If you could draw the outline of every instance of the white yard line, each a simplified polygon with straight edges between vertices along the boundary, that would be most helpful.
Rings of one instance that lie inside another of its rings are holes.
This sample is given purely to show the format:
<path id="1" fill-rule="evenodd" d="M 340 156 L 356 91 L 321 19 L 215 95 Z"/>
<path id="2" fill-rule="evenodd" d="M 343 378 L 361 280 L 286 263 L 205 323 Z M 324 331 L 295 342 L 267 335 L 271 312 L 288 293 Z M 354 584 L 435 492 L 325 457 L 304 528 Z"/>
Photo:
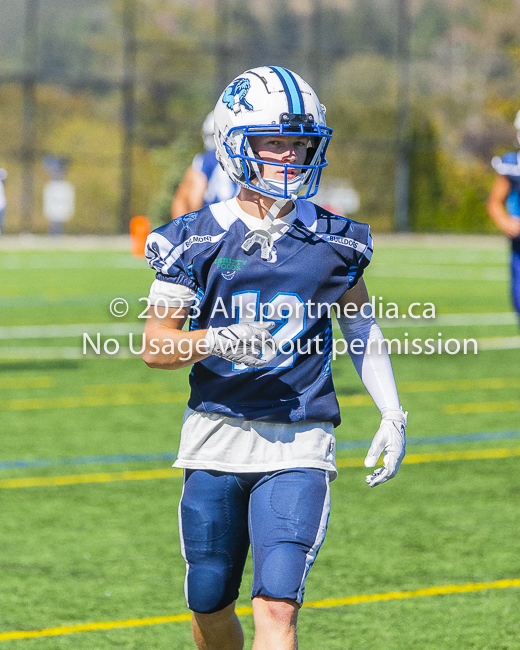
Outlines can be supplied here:
<path id="1" fill-rule="evenodd" d="M 121 323 L 75 324 L 53 325 L 0 327 L 0 340 L 26 339 L 63 338 L 82 336 L 85 332 L 91 336 L 99 332 L 102 336 L 111 335 L 126 335 L 130 333 L 140 334 L 144 329 L 145 319 L 138 322 Z M 402 328 L 409 329 L 419 327 L 474 326 L 505 325 L 514 325 L 518 323 L 516 314 L 510 312 L 505 313 L 488 313 L 442 314 L 433 319 L 415 319 L 409 318 L 377 319 L 382 328 Z"/>
<path id="2" fill-rule="evenodd" d="M 500 282 L 509 280 L 509 274 L 507 269 L 502 266 L 488 267 L 472 267 L 450 266 L 427 264 L 414 264 L 409 266 L 385 265 L 381 262 L 368 267 L 365 273 L 367 278 L 376 277 L 399 278 L 422 279 L 440 280 L 448 279 L 460 281 L 483 281 Z"/>
<path id="3" fill-rule="evenodd" d="M 374 232 L 374 237 L 376 248 L 421 248 L 430 249 L 440 252 L 446 249 L 457 249 L 462 252 L 468 249 L 499 250 L 507 251 L 509 247 L 508 239 L 500 234 L 406 233 L 382 233 Z M 50 251 L 58 250 L 69 251 L 83 250 L 87 251 L 106 250 L 125 250 L 130 251 L 130 235 L 65 235 L 58 237 L 52 237 L 45 235 L 22 234 L 18 235 L 3 235 L 0 239 L 0 250 L 15 253 L 25 250 Z"/>
<path id="4" fill-rule="evenodd" d="M 130 254 L 130 235 L 124 235 L 100 236 L 90 235 L 76 236 L 66 235 L 55 237 L 43 235 L 23 234 L 18 235 L 3 235 L 0 239 L 0 250 L 5 252 L 18 253 L 22 250 L 51 251 L 96 251 L 100 250 L 115 251 L 128 251 Z"/>
<path id="5" fill-rule="evenodd" d="M 118 359 L 140 358 L 138 354 L 132 354 L 129 348 L 122 346 L 114 356 L 103 353 L 97 355 L 94 351 L 89 348 L 85 356 L 81 345 L 76 347 L 57 347 L 53 346 L 45 347 L 0 347 L 0 361 L 48 360 L 71 359 L 105 359 L 109 358 Z M 509 337 L 477 338 L 477 352 L 520 349 L 520 336 Z M 140 337 L 135 344 L 136 349 L 140 347 Z"/>
<path id="6" fill-rule="evenodd" d="M 518 319 L 515 313 L 511 312 L 505 313 L 446 314 L 439 315 L 434 319 L 416 319 L 408 318 L 404 319 L 400 318 L 390 319 L 385 318 L 377 319 L 378 323 L 383 328 L 389 328 L 396 327 L 408 329 L 418 327 L 430 327 L 463 326 L 467 327 L 474 326 L 505 325 L 514 325 L 518 324 Z"/>
<path id="7" fill-rule="evenodd" d="M 137 323 L 112 323 L 90 324 L 51 325 L 35 326 L 0 327 L 0 339 L 8 340 L 17 339 L 67 338 L 81 336 L 86 333 L 91 336 L 100 333 L 102 336 L 107 335 L 126 335 L 130 333 L 143 333 L 145 321 L 144 320 Z"/>
<path id="8" fill-rule="evenodd" d="M 516 349 L 520 348 L 520 336 L 516 336 L 512 337 L 503 337 L 481 338 L 477 339 L 478 349 L 480 351 L 495 350 Z"/>
<path id="9" fill-rule="evenodd" d="M 49 259 L 41 258 L 37 260 L 31 260 L 29 264 L 26 259 L 19 258 L 12 256 L 13 258 L 6 257 L 0 261 L 0 270 L 21 270 L 25 271 L 42 270 L 60 270 L 92 269 L 96 266 L 94 260 L 90 259 L 76 259 L 72 260 L 66 259 Z M 118 258 L 107 259 L 100 256 L 99 263 L 99 268 L 131 269 L 144 270 L 149 269 L 145 260 L 141 260 L 122 255 Z"/>
<path id="10" fill-rule="evenodd" d="M 83 359 L 91 360 L 100 358 L 105 359 L 109 358 L 122 359 L 134 358 L 139 359 L 139 355 L 132 354 L 128 348 L 123 347 L 113 356 L 104 353 L 97 355 L 89 349 L 87 355 L 83 354 L 82 348 L 79 344 L 77 347 L 20 347 L 14 348 L 0 347 L 0 361 L 35 360 Z"/>

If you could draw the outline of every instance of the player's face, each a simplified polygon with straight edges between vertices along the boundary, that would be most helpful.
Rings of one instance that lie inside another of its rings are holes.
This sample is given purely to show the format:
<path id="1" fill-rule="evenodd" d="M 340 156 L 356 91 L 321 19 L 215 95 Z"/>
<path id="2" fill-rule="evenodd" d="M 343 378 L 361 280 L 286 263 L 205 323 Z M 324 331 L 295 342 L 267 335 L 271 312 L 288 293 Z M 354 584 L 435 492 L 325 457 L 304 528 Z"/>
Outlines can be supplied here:
<path id="1" fill-rule="evenodd" d="M 298 167 L 298 165 L 304 164 L 307 154 L 307 148 L 308 138 L 300 135 L 287 135 L 283 136 L 277 135 L 271 135 L 267 136 L 250 136 L 249 139 L 250 144 L 257 157 L 270 162 L 280 162 L 286 164 L 290 164 L 294 163 L 295 167 L 289 167 L 287 171 L 287 180 L 290 181 L 301 171 Z M 262 178 L 270 178 L 283 181 L 285 176 L 284 168 L 271 165 L 263 165 Z"/>

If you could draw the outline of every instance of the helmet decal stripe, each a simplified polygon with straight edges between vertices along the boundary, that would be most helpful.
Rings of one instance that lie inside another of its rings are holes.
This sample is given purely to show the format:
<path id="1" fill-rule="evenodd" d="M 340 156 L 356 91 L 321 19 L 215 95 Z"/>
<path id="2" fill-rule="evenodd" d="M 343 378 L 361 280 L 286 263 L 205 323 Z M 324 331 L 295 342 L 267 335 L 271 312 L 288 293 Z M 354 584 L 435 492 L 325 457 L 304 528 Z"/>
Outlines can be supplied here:
<path id="1" fill-rule="evenodd" d="M 286 93 L 288 104 L 288 113 L 302 114 L 305 112 L 303 96 L 297 83 L 293 75 L 286 69 L 276 66 L 269 66 L 279 77 Z"/>

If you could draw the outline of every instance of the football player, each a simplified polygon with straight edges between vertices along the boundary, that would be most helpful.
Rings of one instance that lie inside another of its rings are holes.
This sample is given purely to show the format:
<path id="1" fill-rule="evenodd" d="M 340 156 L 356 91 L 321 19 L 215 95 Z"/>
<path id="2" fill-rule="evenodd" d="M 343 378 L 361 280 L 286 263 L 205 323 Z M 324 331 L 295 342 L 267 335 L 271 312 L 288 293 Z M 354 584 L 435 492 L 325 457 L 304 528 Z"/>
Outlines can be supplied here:
<path id="1" fill-rule="evenodd" d="M 241 190 L 236 198 L 215 204 L 158 228 L 148 237 L 147 258 L 157 277 L 151 287 L 145 363 L 154 368 L 174 369 L 193 364 L 190 376 L 191 394 L 182 424 L 180 449 L 175 466 L 184 468 L 184 486 L 179 508 L 180 538 L 187 569 L 185 589 L 196 644 L 199 649 L 240 650 L 244 641 L 235 606 L 248 549 L 252 548 L 253 574 L 252 602 L 255 627 L 254 650 L 293 650 L 297 647 L 296 621 L 304 596 L 304 584 L 325 536 L 330 508 L 329 481 L 336 477 L 334 427 L 340 423 L 340 412 L 331 376 L 332 330 L 330 311 L 316 306 L 338 304 L 340 326 L 346 341 L 355 344 L 354 364 L 383 418 L 364 463 L 373 468 L 384 450 L 384 465 L 365 479 L 372 488 L 395 476 L 405 453 L 406 413 L 401 409 L 389 357 L 378 325 L 367 310 L 368 294 L 362 276 L 373 252 L 369 226 L 335 215 L 306 200 L 316 193 L 332 131 L 325 122 L 325 109 L 310 86 L 299 76 L 281 67 L 267 66 L 245 71 L 225 89 L 214 110 L 217 159 Z M 180 331 L 187 317 L 191 317 L 189 332 Z"/>
<path id="2" fill-rule="evenodd" d="M 501 231 L 505 233 L 511 240 L 511 256 L 510 261 L 512 302 L 520 320 L 520 152 L 509 152 L 500 157 L 493 157 L 492 166 L 498 174 L 491 189 L 487 204 L 488 212 L 491 218 Z M 520 142 L 520 110 L 516 116 L 514 123 L 517 133 L 517 142 Z"/>
<path id="3" fill-rule="evenodd" d="M 212 110 L 203 121 L 202 134 L 205 151 L 196 155 L 178 187 L 171 205 L 171 217 L 174 219 L 191 212 L 198 210 L 207 205 L 234 197 L 238 192 L 239 188 L 229 177 L 218 162 L 215 155 L 214 128 L 214 116 Z"/>

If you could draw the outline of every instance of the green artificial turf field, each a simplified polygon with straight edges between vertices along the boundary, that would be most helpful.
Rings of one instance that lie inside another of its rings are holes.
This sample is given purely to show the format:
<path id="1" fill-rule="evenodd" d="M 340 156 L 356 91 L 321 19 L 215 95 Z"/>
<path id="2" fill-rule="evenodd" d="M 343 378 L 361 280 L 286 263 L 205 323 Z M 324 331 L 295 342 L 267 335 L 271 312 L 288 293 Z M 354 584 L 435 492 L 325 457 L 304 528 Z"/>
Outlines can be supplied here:
<path id="1" fill-rule="evenodd" d="M 184 563 L 180 555 L 176 518 L 182 478 L 171 467 L 188 392 L 188 368 L 174 373 L 147 368 L 138 356 L 127 352 L 128 332 L 141 332 L 144 321 L 138 319 L 153 276 L 144 263 L 121 251 L 3 250 L 1 254 L 0 339 L 0 414 L 1 418 L 0 495 L 2 533 L 0 539 L 0 642 L 7 649 L 187 649 L 193 647 L 183 594 Z M 396 479 L 371 491 L 365 484 L 362 460 L 380 419 L 347 357 L 338 357 L 332 367 L 344 421 L 337 430 L 339 477 L 332 485 L 332 512 L 328 535 L 307 583 L 306 606 L 299 615 L 300 648 L 338 650 L 383 647 L 389 649 L 520 649 L 520 538 L 518 528 L 520 429 L 520 337 L 509 303 L 506 248 L 493 240 L 489 246 L 469 241 L 464 247 L 438 238 L 429 242 L 383 242 L 366 274 L 367 287 L 378 303 L 397 303 L 400 317 L 381 319 L 385 336 L 394 339 L 477 339 L 479 354 L 391 355 L 402 403 L 409 412 L 409 453 Z M 115 355 L 82 353 L 82 331 L 119 340 L 122 351 Z M 411 303 L 434 303 L 436 321 L 402 319 Z M 119 319 L 109 314 L 109 303 L 120 296 L 129 302 L 129 314 Z M 247 566 L 238 607 L 250 607 L 251 565 Z M 252 641 L 252 617 L 246 611 L 242 617 L 248 648 Z M 375 595 L 370 602 L 356 602 L 355 596 Z M 419 591 L 439 587 L 435 595 Z"/>

